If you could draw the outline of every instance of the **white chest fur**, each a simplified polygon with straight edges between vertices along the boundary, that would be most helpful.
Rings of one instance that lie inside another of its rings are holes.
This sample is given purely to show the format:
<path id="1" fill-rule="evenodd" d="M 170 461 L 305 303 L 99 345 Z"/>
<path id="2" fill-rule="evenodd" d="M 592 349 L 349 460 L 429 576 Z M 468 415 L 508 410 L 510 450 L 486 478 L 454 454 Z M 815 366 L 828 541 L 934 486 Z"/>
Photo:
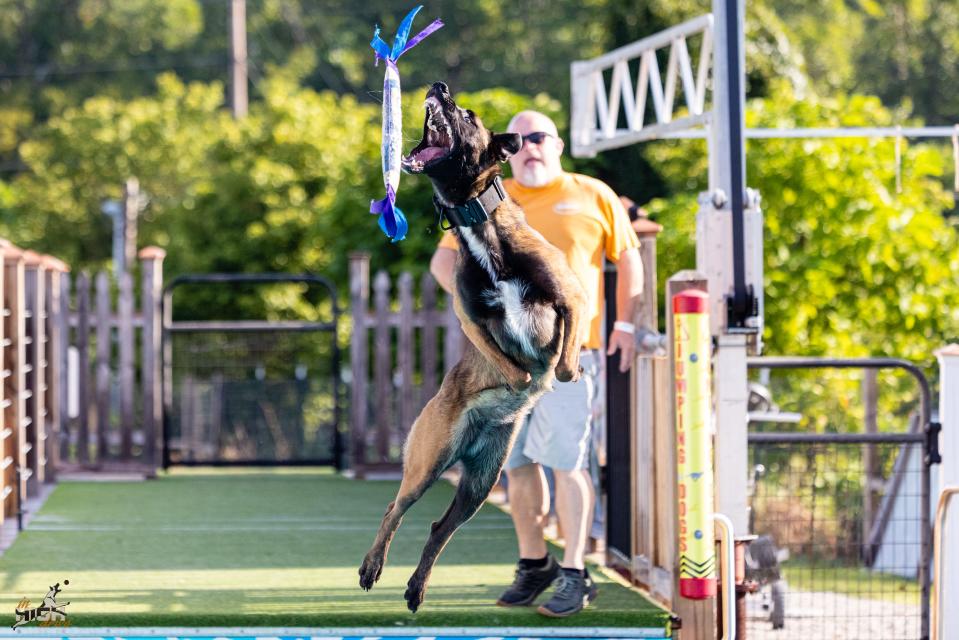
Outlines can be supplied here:
<path id="1" fill-rule="evenodd" d="M 483 297 L 488 304 L 502 308 L 504 313 L 504 324 L 506 329 L 524 353 L 532 357 L 536 357 L 536 350 L 530 338 L 539 330 L 536 315 L 533 308 L 523 301 L 529 286 L 520 279 L 500 280 L 491 260 L 486 244 L 469 229 L 460 227 L 460 237 L 466 244 L 471 254 L 488 274 L 495 288 L 485 291 Z"/>
<path id="2" fill-rule="evenodd" d="M 484 242 L 480 239 L 467 227 L 461 227 L 459 230 L 461 238 L 465 241 L 470 252 L 479 263 L 483 269 L 487 272 L 495 284 L 498 279 L 487 247 Z"/>
<path id="3" fill-rule="evenodd" d="M 490 304 L 502 307 L 504 315 L 504 324 L 507 331 L 525 353 L 533 358 L 536 354 L 531 338 L 537 331 L 536 318 L 533 309 L 523 300 L 528 288 L 525 282 L 518 279 L 503 281 L 497 281 L 495 290 L 488 290 L 484 296 Z"/>

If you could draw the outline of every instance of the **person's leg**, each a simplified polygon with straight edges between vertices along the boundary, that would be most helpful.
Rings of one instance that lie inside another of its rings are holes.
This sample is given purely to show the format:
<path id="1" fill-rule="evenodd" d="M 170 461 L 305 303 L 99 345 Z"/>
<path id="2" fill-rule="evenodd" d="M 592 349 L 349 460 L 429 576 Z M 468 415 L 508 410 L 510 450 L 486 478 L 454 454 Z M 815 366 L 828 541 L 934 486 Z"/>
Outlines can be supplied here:
<path id="1" fill-rule="evenodd" d="M 525 419 L 505 465 L 508 481 L 508 496 L 510 510 L 517 536 L 520 556 L 513 583 L 502 593 L 496 603 L 501 606 L 529 606 L 550 585 L 559 573 L 559 565 L 548 552 L 544 537 L 544 530 L 549 510 L 549 493 L 542 467 L 524 454 L 529 425 L 529 421 Z"/>
<path id="2" fill-rule="evenodd" d="M 592 509 L 594 494 L 588 471 L 584 469 L 566 470 L 554 469 L 556 481 L 556 512 L 564 532 L 565 546 L 562 568 L 584 569 L 584 556 L 592 515 Z"/>
<path id="3" fill-rule="evenodd" d="M 596 352 L 585 352 L 580 356 L 584 374 L 577 383 L 558 383 L 552 393 L 546 394 L 537 406 L 537 411 L 532 415 L 524 452 L 527 456 L 552 470 L 555 478 L 555 495 L 556 511 L 565 541 L 565 548 L 560 580 L 550 600 L 537 609 L 542 615 L 561 617 L 575 614 L 596 597 L 596 588 L 585 570 L 584 557 L 592 515 L 594 495 L 588 469 L 592 415 L 592 402 L 594 398 L 597 356 Z"/>
<path id="4" fill-rule="evenodd" d="M 545 476 L 539 464 L 529 463 L 519 467 L 507 470 L 510 511 L 518 539 L 519 555 L 521 559 L 539 559 L 546 557 L 547 551 L 544 535 L 544 529 L 549 511 L 549 495 Z"/>

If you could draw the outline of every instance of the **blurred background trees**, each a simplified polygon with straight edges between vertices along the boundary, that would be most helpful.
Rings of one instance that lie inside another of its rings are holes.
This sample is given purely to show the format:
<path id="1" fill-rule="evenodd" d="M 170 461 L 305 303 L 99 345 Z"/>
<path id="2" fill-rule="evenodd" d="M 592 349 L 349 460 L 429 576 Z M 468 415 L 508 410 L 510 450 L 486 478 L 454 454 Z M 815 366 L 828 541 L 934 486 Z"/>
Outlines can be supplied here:
<path id="1" fill-rule="evenodd" d="M 329 275 L 345 290 L 348 251 L 368 248 L 378 269 L 424 271 L 438 235 L 425 232 L 434 219 L 428 180 L 404 175 L 399 200 L 412 223 L 408 240 L 390 245 L 367 212 L 369 199 L 380 197 L 379 128 L 382 67 L 374 67 L 368 42 L 377 23 L 389 39 L 409 4 L 388 0 L 352 4 L 317 0 L 246 0 L 251 100 L 249 117 L 235 121 L 223 104 L 229 57 L 229 0 L 0 0 L 0 236 L 65 258 L 76 268 L 99 268 L 111 259 L 110 223 L 100 210 L 104 199 L 120 197 L 124 179 L 135 174 L 150 199 L 140 226 L 140 244 L 158 244 L 168 250 L 167 273 L 218 271 L 312 271 Z M 932 348 L 959 336 L 959 251 L 953 202 L 951 149 L 942 143 L 906 144 L 901 194 L 895 190 L 892 140 L 770 140 L 748 144 L 749 184 L 763 193 L 766 222 L 766 312 L 770 353 L 888 354 L 929 361 Z M 959 0 L 832 0 L 812 4 L 795 0 L 747 0 L 748 120 L 757 127 L 952 124 L 959 109 Z M 406 137 L 411 147 L 421 134 L 423 86 L 441 78 L 493 128 L 502 128 L 517 109 L 533 106 L 554 116 L 565 134 L 569 99 L 569 65 L 710 10 L 709 0 L 525 0 L 518 2 L 440 0 L 426 4 L 414 28 L 440 16 L 448 25 L 402 60 Z M 633 146 L 586 160 L 565 159 L 568 168 L 594 174 L 644 204 L 667 226 L 660 243 L 660 275 L 693 265 L 695 194 L 705 186 L 705 154 L 701 141 L 672 141 Z"/>

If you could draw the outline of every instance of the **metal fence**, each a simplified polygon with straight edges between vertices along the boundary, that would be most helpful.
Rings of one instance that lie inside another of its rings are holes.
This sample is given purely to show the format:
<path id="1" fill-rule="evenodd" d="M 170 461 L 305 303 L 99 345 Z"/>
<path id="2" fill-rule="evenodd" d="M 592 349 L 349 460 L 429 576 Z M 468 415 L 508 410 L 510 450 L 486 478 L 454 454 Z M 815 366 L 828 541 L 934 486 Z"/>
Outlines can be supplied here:
<path id="1" fill-rule="evenodd" d="M 340 418 L 340 357 L 336 337 L 338 317 L 335 292 L 330 282 L 316 276 L 218 274 L 179 277 L 166 287 L 164 299 L 164 464 L 313 464 L 342 466 L 345 441 Z M 284 300 L 288 309 L 329 309 L 326 319 L 196 319 L 174 316 L 173 297 L 175 289 L 193 288 L 190 314 L 205 316 L 209 309 L 208 298 L 214 300 L 228 291 L 233 307 L 215 307 L 214 316 L 235 315 L 256 307 L 255 301 L 274 295 Z M 252 297 L 251 288 L 268 291 Z M 251 303 L 243 304 L 243 293 Z"/>
<path id="2" fill-rule="evenodd" d="M 936 425 L 931 422 L 929 388 L 921 371 L 909 362 L 885 359 L 840 360 L 805 358 L 752 358 L 749 364 L 751 369 L 897 369 L 912 375 L 919 389 L 913 400 L 898 405 L 896 415 L 884 416 L 883 430 L 842 431 L 848 415 L 815 416 L 816 407 L 798 407 L 805 415 L 791 426 L 752 427 L 748 438 L 753 481 L 750 531 L 760 537 L 749 545 L 746 577 L 756 582 L 760 591 L 748 599 L 748 637 L 805 640 L 812 638 L 914 640 L 928 637 L 930 544 L 930 466 L 939 460 L 935 445 Z M 830 394 L 829 385 L 813 384 L 817 393 Z"/>

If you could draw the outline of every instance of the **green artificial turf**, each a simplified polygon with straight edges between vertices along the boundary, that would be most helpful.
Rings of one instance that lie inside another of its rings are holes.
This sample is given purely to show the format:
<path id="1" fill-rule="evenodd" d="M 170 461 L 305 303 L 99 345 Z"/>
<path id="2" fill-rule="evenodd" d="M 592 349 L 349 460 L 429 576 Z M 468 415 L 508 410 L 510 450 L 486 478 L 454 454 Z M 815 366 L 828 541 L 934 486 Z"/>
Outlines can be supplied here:
<path id="1" fill-rule="evenodd" d="M 440 518 L 454 492 L 450 485 L 439 481 L 407 515 L 393 543 L 383 577 L 370 593 L 359 589 L 357 569 L 396 490 L 397 482 L 350 480 L 324 470 L 286 469 L 282 470 L 181 470 L 147 482 L 62 482 L 0 561 L 0 600 L 10 611 L 25 596 L 37 607 L 50 584 L 68 581 L 57 601 L 69 601 L 70 626 L 614 626 L 667 628 L 669 614 L 633 591 L 593 571 L 601 592 L 595 604 L 580 614 L 560 621 L 540 616 L 531 608 L 505 609 L 492 604 L 511 579 L 516 555 L 515 537 L 508 516 L 492 505 L 485 505 L 474 519 L 456 534 L 435 567 L 424 605 L 415 616 L 406 610 L 403 592 L 428 534 L 430 521 Z"/>

